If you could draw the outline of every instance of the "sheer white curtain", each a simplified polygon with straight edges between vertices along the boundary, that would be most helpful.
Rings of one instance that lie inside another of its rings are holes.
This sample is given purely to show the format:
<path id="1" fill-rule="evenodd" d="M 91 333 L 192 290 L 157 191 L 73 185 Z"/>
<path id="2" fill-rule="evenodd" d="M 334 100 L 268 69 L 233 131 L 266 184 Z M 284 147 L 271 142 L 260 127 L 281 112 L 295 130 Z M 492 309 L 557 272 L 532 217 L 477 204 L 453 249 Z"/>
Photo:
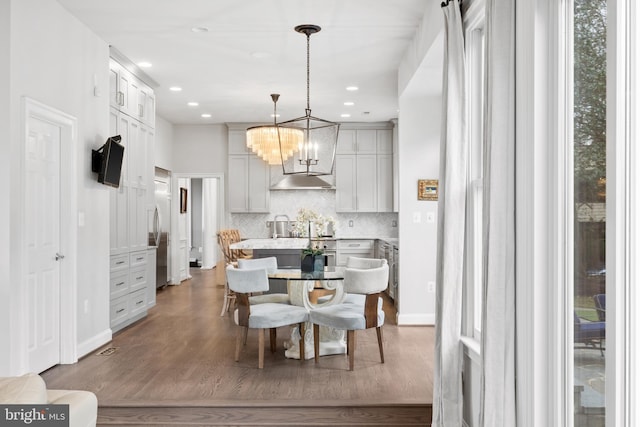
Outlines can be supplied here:
<path id="1" fill-rule="evenodd" d="M 203 254 L 202 269 L 211 269 L 215 267 L 218 260 L 218 255 L 216 235 L 218 227 L 218 220 L 217 216 L 218 210 L 217 201 L 218 195 L 217 193 L 218 179 L 212 178 L 203 178 L 202 197 L 203 201 L 202 205 L 203 213 L 202 217 L 203 241 Z"/>
<path id="2" fill-rule="evenodd" d="M 483 230 L 484 235 L 483 242 L 484 266 L 483 294 L 484 298 L 481 352 L 482 360 L 480 426 L 516 426 L 515 382 L 515 157 L 515 0 L 486 0 L 486 67 L 487 91 L 485 111 Z"/>
<path id="3" fill-rule="evenodd" d="M 452 426 L 458 427 L 462 425 L 462 403 L 461 349 L 460 338 L 461 334 L 464 240 L 468 159 L 466 122 L 464 44 L 461 15 L 458 0 L 443 3 L 445 52 L 444 57 L 442 128 L 440 151 L 440 179 L 439 183 L 440 197 L 438 207 L 438 231 L 436 311 L 436 329 L 433 417 L 432 425 L 437 427 Z"/>

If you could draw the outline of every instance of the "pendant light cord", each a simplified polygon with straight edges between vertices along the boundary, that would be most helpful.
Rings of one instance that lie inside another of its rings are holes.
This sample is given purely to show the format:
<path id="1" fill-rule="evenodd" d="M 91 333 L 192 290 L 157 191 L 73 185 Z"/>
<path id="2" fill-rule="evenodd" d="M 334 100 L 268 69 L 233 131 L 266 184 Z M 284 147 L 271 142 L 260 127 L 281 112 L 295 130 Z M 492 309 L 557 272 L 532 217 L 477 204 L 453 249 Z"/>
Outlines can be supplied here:
<path id="1" fill-rule="evenodd" d="M 310 106 L 310 33 L 307 32 L 306 37 L 307 35 L 307 103 L 306 116 L 310 116 L 311 111 Z"/>

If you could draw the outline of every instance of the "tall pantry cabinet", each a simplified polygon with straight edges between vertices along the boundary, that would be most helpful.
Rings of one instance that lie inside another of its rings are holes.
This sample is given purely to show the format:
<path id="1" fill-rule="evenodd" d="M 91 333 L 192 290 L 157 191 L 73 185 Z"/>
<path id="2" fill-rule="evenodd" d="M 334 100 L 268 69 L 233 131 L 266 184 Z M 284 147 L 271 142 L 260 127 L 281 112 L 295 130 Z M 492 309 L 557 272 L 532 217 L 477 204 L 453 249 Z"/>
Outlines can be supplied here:
<path id="1" fill-rule="evenodd" d="M 148 219 L 154 208 L 154 155 L 155 99 L 152 89 L 129 71 L 115 59 L 110 59 L 110 136 L 121 135 L 121 142 L 125 148 L 119 189 L 111 189 L 110 202 L 110 325 L 113 333 L 146 316 L 148 308 L 155 305 L 155 248 L 148 247 Z"/>

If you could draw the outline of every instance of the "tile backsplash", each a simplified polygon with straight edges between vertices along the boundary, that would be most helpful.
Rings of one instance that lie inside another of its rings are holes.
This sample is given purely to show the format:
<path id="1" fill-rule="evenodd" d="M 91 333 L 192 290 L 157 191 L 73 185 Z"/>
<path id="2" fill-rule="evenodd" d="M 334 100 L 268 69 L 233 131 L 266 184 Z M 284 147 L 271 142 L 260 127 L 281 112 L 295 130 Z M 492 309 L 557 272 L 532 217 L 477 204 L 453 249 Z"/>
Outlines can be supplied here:
<path id="1" fill-rule="evenodd" d="M 337 222 L 335 233 L 337 237 L 398 237 L 397 221 L 398 217 L 397 213 L 335 213 L 335 190 L 287 190 L 285 191 L 272 191 L 270 195 L 270 202 L 271 212 L 267 214 L 240 213 L 230 214 L 227 223 L 229 228 L 238 228 L 243 238 L 270 238 L 270 230 L 267 226 L 267 221 L 272 221 L 275 215 L 286 215 L 294 222 L 300 208 L 310 209 L 324 216 L 332 216 Z M 350 221 L 354 226 L 349 227 Z"/>

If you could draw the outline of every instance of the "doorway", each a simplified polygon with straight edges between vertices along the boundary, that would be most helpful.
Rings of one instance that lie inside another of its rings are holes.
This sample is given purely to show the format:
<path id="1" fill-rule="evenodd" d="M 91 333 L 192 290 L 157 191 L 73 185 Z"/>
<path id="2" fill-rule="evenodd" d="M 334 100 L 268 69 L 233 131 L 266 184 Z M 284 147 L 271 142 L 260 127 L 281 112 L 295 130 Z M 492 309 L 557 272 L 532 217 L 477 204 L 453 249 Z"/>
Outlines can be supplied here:
<path id="1" fill-rule="evenodd" d="M 172 203 L 172 211 L 176 220 L 172 225 L 172 230 L 177 238 L 177 244 L 172 247 L 172 262 L 174 274 L 172 280 L 173 285 L 190 278 L 189 268 L 193 267 L 207 269 L 215 267 L 219 257 L 216 234 L 224 223 L 224 178 L 222 174 L 174 174 L 175 188 L 184 189 L 180 192 L 185 195 L 186 200 L 178 200 L 177 196 Z"/>
<path id="2" fill-rule="evenodd" d="M 59 363 L 73 363 L 77 361 L 76 326 L 76 241 L 77 234 L 75 223 L 77 204 L 74 189 L 77 119 L 62 112 L 28 98 L 24 98 L 24 150 L 23 195 L 24 229 L 21 254 L 24 282 L 19 294 L 24 308 L 22 322 L 24 328 L 22 348 L 25 353 L 25 371 L 41 372 Z"/>

